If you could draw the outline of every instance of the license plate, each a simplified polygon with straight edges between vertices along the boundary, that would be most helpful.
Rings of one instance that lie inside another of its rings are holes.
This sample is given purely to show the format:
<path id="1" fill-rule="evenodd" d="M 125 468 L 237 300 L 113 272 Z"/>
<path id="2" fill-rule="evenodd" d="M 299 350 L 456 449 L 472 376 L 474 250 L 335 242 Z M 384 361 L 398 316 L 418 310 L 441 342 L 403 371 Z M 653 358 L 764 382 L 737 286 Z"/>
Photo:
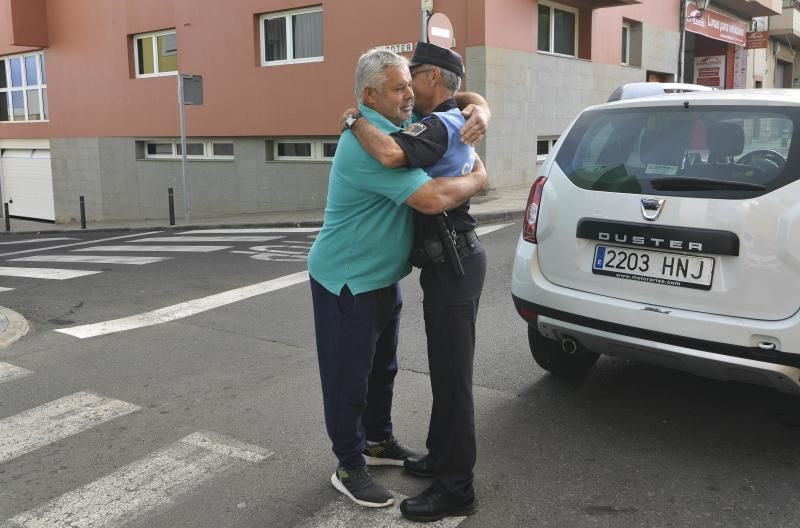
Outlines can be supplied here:
<path id="1" fill-rule="evenodd" d="M 609 275 L 619 278 L 664 285 L 710 290 L 712 281 L 715 262 L 714 258 L 690 255 L 602 245 L 596 245 L 592 270 L 594 274 Z"/>

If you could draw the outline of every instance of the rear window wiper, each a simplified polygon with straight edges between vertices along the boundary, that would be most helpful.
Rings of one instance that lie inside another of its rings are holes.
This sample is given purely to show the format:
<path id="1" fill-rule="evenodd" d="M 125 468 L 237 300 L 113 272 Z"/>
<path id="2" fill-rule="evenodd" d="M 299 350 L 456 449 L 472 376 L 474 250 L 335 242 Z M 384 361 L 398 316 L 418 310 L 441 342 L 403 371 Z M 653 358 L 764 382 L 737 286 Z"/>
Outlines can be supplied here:
<path id="1" fill-rule="evenodd" d="M 749 182 L 712 179 L 692 177 L 666 177 L 664 178 L 657 178 L 650 181 L 651 186 L 657 190 L 732 190 L 755 191 L 763 191 L 767 189 L 764 185 Z"/>

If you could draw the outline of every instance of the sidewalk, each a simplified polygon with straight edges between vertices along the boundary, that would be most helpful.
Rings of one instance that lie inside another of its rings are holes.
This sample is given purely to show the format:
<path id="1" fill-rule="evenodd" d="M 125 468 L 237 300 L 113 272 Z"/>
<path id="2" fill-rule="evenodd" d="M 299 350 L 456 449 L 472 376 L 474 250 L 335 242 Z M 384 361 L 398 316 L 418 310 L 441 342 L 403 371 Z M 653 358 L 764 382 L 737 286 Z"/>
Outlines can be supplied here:
<path id="1" fill-rule="evenodd" d="M 176 225 L 170 227 L 168 220 L 114 221 L 87 222 L 87 229 L 81 229 L 80 223 L 49 224 L 50 223 L 10 219 L 11 232 L 5 232 L 4 224 L 0 224 L 0 235 L 27 233 L 60 233 L 74 231 L 117 231 L 180 230 L 188 228 L 259 227 L 322 226 L 323 210 L 315 210 L 233 215 L 203 218 L 194 218 L 190 216 L 190 223 L 183 223 L 182 210 L 176 210 Z M 488 190 L 484 196 L 477 196 L 472 199 L 470 211 L 480 224 L 519 220 L 525 208 L 531 184 L 525 184 Z"/>
<path id="2" fill-rule="evenodd" d="M 189 228 L 241 228 L 305 226 L 322 226 L 323 211 L 318 210 L 307 211 L 235 215 L 219 217 L 191 219 L 188 224 L 177 218 L 175 226 L 169 226 L 166 220 L 97 222 L 87 223 L 87 229 L 81 229 L 80 223 L 56 224 L 10 219 L 11 232 L 0 231 L 0 235 L 11 235 L 25 233 L 36 234 L 75 232 L 177 230 Z M 503 222 L 513 222 L 521 219 L 527 203 L 530 184 L 488 190 L 486 194 L 472 198 L 470 212 L 481 225 Z M 24 317 L 10 309 L 0 306 L 0 349 L 9 346 L 28 333 L 29 326 Z"/>

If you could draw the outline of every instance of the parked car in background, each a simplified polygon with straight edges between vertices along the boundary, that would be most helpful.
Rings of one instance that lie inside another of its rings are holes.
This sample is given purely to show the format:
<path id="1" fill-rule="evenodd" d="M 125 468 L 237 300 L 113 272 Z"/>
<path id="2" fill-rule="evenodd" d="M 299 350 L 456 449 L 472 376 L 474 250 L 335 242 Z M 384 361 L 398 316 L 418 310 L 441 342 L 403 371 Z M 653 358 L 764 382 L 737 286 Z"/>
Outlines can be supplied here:
<path id="1" fill-rule="evenodd" d="M 643 97 L 617 95 L 619 100 L 585 109 L 561 137 L 533 185 L 513 265 L 512 292 L 517 311 L 527 323 L 531 352 L 538 365 L 558 376 L 583 376 L 602 354 L 626 357 L 687 371 L 703 376 L 766 385 L 788 393 L 800 393 L 800 121 L 800 96 L 795 90 L 733 90 L 729 91 L 687 91 Z"/>

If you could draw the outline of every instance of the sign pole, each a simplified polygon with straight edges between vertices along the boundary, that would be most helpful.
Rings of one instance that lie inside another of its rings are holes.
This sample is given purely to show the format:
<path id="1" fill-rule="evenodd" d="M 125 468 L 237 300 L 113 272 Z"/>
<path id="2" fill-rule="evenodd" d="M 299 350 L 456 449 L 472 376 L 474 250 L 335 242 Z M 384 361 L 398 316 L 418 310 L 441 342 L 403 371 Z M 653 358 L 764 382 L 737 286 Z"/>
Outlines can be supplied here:
<path id="1" fill-rule="evenodd" d="M 433 11 L 433 0 L 421 0 L 420 4 L 421 10 L 420 38 L 420 42 L 428 42 L 427 34 L 428 32 L 428 21 L 429 13 Z"/>
<path id="2" fill-rule="evenodd" d="M 189 198 L 187 184 L 187 164 L 185 110 L 183 83 L 183 76 L 178 73 L 178 91 L 179 109 L 180 123 L 181 145 L 181 163 L 182 185 L 184 209 L 184 219 L 185 223 L 189 223 Z"/>

